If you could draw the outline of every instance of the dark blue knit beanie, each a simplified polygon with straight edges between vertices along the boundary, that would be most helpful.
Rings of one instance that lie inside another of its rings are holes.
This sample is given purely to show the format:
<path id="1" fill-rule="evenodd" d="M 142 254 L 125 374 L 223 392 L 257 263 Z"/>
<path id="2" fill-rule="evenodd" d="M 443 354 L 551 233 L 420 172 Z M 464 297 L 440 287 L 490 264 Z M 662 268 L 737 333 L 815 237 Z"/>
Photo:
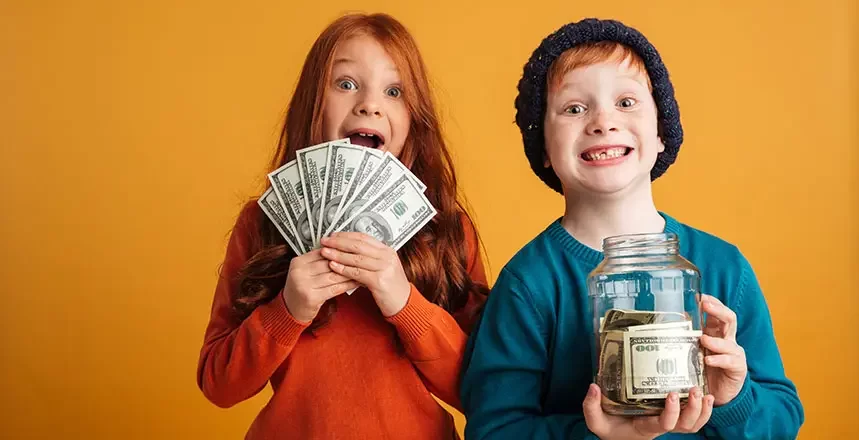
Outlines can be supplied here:
<path id="1" fill-rule="evenodd" d="M 590 18 L 565 25 L 544 39 L 538 48 L 534 51 L 524 69 L 523 75 L 518 84 L 518 95 L 515 100 L 516 122 L 522 134 L 525 153 L 535 174 L 545 183 L 557 192 L 562 193 L 562 184 L 552 169 L 544 167 L 545 150 L 543 126 L 546 105 L 547 75 L 552 64 L 563 52 L 580 44 L 612 41 L 628 46 L 642 58 L 652 85 L 652 94 L 656 104 L 660 136 L 665 146 L 664 151 L 658 154 L 656 162 L 651 172 L 651 181 L 661 176 L 676 159 L 683 137 L 683 132 L 679 116 L 679 111 L 667 70 L 654 46 L 638 31 L 615 20 L 602 20 Z"/>

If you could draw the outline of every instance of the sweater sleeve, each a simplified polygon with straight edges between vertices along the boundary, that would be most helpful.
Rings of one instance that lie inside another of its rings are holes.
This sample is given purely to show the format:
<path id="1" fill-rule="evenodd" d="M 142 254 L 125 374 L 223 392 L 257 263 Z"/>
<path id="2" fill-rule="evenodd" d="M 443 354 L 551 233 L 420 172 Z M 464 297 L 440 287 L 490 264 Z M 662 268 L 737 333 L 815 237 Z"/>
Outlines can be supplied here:
<path id="1" fill-rule="evenodd" d="M 231 304 L 237 289 L 235 282 L 236 274 L 252 255 L 250 228 L 256 227 L 257 208 L 255 204 L 248 204 L 242 212 L 231 234 L 215 291 L 209 323 L 206 329 L 198 363 L 197 376 L 198 385 L 207 399 L 220 407 L 230 407 L 253 396 L 263 389 L 271 376 L 287 357 L 308 324 L 296 321 L 289 313 L 280 294 L 268 303 L 258 307 L 244 320 L 237 319 Z"/>
<path id="2" fill-rule="evenodd" d="M 477 311 L 484 304 L 486 296 L 481 289 L 487 285 L 484 268 L 480 256 L 478 243 L 472 226 L 469 221 L 464 221 L 468 261 L 467 266 L 468 275 L 473 283 L 479 287 L 470 292 L 466 305 L 452 314 L 429 301 L 412 285 L 408 301 L 403 310 L 387 319 L 396 329 L 405 349 L 406 354 L 418 371 L 429 391 L 456 409 L 462 411 L 458 395 L 459 383 L 459 373 L 468 333 L 471 328 Z"/>
<path id="3" fill-rule="evenodd" d="M 758 282 L 748 261 L 742 257 L 742 273 L 736 303 L 728 306 L 737 314 L 737 342 L 745 350 L 748 368 L 748 373 L 744 385 L 736 398 L 722 406 L 714 408 L 711 418 L 704 430 L 709 438 L 732 439 L 780 439 L 795 438 L 804 420 L 804 411 L 793 383 L 786 377 L 781 357 L 775 339 L 770 314 Z"/>
<path id="4" fill-rule="evenodd" d="M 588 430 L 582 413 L 566 414 L 546 414 L 541 402 L 544 391 L 544 378 L 549 369 L 549 328 L 530 292 L 518 278 L 505 268 L 494 285 L 478 325 L 471 337 L 465 357 L 461 394 L 466 420 L 466 438 L 478 440 L 501 439 L 597 439 Z"/>

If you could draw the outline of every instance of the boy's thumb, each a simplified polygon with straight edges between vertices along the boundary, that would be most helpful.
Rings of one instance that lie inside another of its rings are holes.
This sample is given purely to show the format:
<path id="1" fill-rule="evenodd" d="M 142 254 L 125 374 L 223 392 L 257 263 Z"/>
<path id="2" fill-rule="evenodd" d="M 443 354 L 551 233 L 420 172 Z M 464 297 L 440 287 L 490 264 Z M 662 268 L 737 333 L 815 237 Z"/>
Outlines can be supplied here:
<path id="1" fill-rule="evenodd" d="M 608 422 L 601 406 L 601 392 L 599 388 L 596 384 L 591 384 L 583 404 L 583 414 L 589 430 L 599 437 L 604 437 Z"/>

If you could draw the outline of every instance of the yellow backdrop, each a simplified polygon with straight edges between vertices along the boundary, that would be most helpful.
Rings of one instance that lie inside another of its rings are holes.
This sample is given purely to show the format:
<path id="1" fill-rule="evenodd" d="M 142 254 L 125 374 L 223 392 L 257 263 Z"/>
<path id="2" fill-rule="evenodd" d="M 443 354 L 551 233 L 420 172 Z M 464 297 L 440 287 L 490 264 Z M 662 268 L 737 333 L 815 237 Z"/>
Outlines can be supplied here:
<path id="1" fill-rule="evenodd" d="M 855 316 L 857 312 L 857 208 L 857 70 L 849 41 L 859 41 L 851 0 L 694 2 L 547 2 L 380 1 L 90 2 L 9 1 L 0 4 L 0 288 L 0 313 L 0 438 L 240 439 L 269 392 L 228 410 L 216 409 L 195 387 L 195 366 L 226 236 L 242 201 L 258 189 L 282 114 L 306 52 L 321 29 L 341 12 L 357 9 L 390 12 L 408 25 L 420 43 L 442 102 L 448 138 L 454 148 L 460 177 L 486 243 L 492 280 L 511 255 L 560 213 L 562 200 L 532 176 L 522 152 L 512 104 L 522 65 L 541 39 L 563 23 L 588 16 L 617 17 L 643 30 L 661 50 L 675 81 L 687 135 L 678 163 L 654 186 L 659 206 L 680 219 L 739 244 L 756 269 L 770 305 L 787 372 L 797 385 L 808 416 L 802 439 L 856 438 L 855 399 L 859 387 Z"/>

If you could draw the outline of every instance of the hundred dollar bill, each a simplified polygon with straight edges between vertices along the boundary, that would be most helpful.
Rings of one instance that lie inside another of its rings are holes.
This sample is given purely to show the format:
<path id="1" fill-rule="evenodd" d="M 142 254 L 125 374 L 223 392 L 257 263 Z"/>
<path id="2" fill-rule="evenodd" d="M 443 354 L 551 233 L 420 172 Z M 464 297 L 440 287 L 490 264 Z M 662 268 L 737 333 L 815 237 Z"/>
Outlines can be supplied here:
<path id="1" fill-rule="evenodd" d="M 672 322 L 677 322 L 688 321 L 689 319 L 684 313 L 670 312 L 660 312 L 617 309 L 611 309 L 606 312 L 604 321 L 601 326 L 603 330 L 621 330 L 631 326 Z"/>
<path id="2" fill-rule="evenodd" d="M 299 246 L 297 238 L 293 228 L 288 222 L 288 218 L 272 187 L 269 187 L 258 200 L 258 204 L 266 215 L 272 222 L 285 239 L 287 243 L 296 255 L 301 255 L 303 252 Z"/>
<path id="3" fill-rule="evenodd" d="M 600 335 L 604 338 L 601 343 L 601 348 L 599 358 L 599 369 L 597 377 L 597 382 L 604 396 L 608 397 L 612 402 L 624 402 L 623 389 L 623 357 L 624 353 L 623 346 L 623 332 L 619 331 L 609 331 Z"/>
<path id="4" fill-rule="evenodd" d="M 327 219 L 328 225 L 321 236 L 328 236 L 333 232 L 336 221 L 340 219 L 343 209 L 356 193 L 362 188 L 363 184 L 367 182 L 368 178 L 373 175 L 384 156 L 382 152 L 369 148 L 365 148 L 365 154 L 353 173 L 353 177 L 341 196 L 338 205 L 332 214 L 328 211 Z"/>
<path id="5" fill-rule="evenodd" d="M 301 149 L 296 151 L 296 160 L 305 196 L 305 207 L 308 213 L 308 219 L 312 248 L 318 247 L 320 232 L 318 222 L 320 217 L 322 197 L 325 190 L 324 186 L 326 182 L 325 174 L 331 145 L 337 142 L 348 142 L 348 140 L 339 140 L 320 144 Z"/>
<path id="6" fill-rule="evenodd" d="M 693 327 L 692 322 L 687 320 L 687 321 L 668 322 L 664 323 L 639 325 L 631 326 L 626 329 L 627 332 L 649 331 L 660 330 L 675 330 L 673 329 L 692 331 Z"/>
<path id="7" fill-rule="evenodd" d="M 294 229 L 299 248 L 304 254 L 312 249 L 312 236 L 308 220 L 305 200 L 297 162 L 293 160 L 271 172 L 268 176 L 277 197 L 287 216 L 287 223 Z"/>
<path id="8" fill-rule="evenodd" d="M 343 228 L 343 224 L 358 212 L 363 210 L 363 206 L 395 182 L 402 176 L 412 181 L 413 185 L 421 194 L 425 191 L 426 187 L 411 171 L 394 156 L 390 152 L 385 152 L 382 162 L 378 165 L 372 175 L 366 179 L 361 188 L 351 196 L 335 219 L 332 230 L 336 231 Z"/>
<path id="9" fill-rule="evenodd" d="M 624 392 L 626 399 L 643 399 L 664 398 L 672 391 L 677 392 L 681 398 L 687 397 L 691 387 L 703 387 L 703 354 L 699 348 L 700 331 L 670 329 L 668 330 L 650 330 L 631 332 L 623 332 L 623 368 Z"/>
<path id="10" fill-rule="evenodd" d="M 413 236 L 438 213 L 425 196 L 419 186 L 408 176 L 403 174 L 388 186 L 374 198 L 364 205 L 360 211 L 354 213 L 342 223 L 342 228 L 334 231 L 361 232 L 371 236 L 397 250 Z"/>
<path id="11" fill-rule="evenodd" d="M 605 342 L 606 334 L 619 334 L 625 331 L 630 332 L 652 330 L 667 330 L 674 329 L 693 331 L 693 326 L 691 321 L 678 321 L 676 322 L 672 322 L 657 324 L 649 324 L 630 326 L 620 330 L 616 329 L 608 330 L 601 329 L 599 333 L 601 347 Z"/>
<path id="12" fill-rule="evenodd" d="M 320 233 L 317 239 L 326 235 L 330 227 L 348 189 L 358 175 L 364 173 L 364 177 L 370 174 L 374 168 L 376 163 L 380 161 L 382 154 L 374 150 L 357 145 L 339 143 L 335 143 L 330 146 L 330 153 L 328 159 L 325 188 L 321 202 L 320 218 L 317 224 L 321 224 Z"/>

